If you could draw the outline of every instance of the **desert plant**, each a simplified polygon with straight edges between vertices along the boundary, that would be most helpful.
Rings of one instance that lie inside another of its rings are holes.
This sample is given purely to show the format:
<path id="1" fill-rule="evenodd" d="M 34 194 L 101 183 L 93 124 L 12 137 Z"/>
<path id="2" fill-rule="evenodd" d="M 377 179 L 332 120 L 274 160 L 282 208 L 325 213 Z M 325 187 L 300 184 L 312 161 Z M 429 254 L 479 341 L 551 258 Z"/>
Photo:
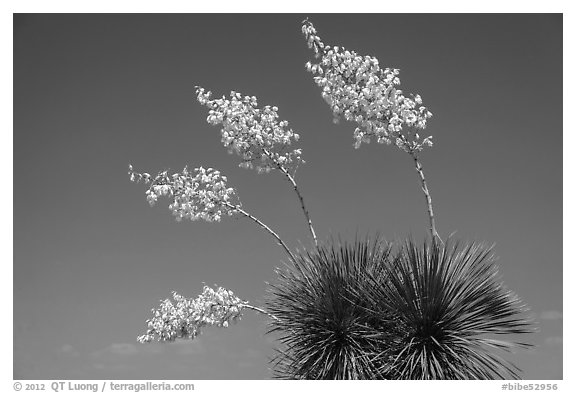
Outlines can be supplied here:
<path id="1" fill-rule="evenodd" d="M 272 284 L 267 309 L 276 316 L 270 331 L 280 333 L 279 341 L 284 345 L 276 358 L 276 372 L 281 378 L 312 379 L 494 379 L 519 378 L 518 369 L 493 351 L 527 347 L 527 343 L 498 340 L 495 336 L 531 333 L 532 322 L 525 317 L 526 308 L 515 294 L 504 287 L 499 277 L 491 248 L 479 244 L 442 246 L 437 242 L 420 246 L 410 240 L 396 250 L 380 239 L 366 238 L 350 243 L 332 241 L 310 251 L 296 253 L 296 257 L 286 269 L 277 271 L 277 283 Z"/>
<path id="2" fill-rule="evenodd" d="M 383 281 L 381 274 L 374 275 L 368 269 L 360 279 L 363 283 L 361 290 L 356 296 L 363 296 L 366 303 L 371 305 L 366 311 L 385 318 L 391 316 L 395 322 L 395 333 L 401 334 L 389 342 L 394 348 L 389 348 L 392 362 L 386 365 L 388 373 L 393 379 L 503 379 L 519 377 L 519 369 L 498 355 L 494 350 L 510 351 L 515 348 L 530 347 L 528 343 L 502 340 L 498 336 L 523 334 L 532 332 L 532 321 L 526 315 L 527 309 L 518 296 L 504 286 L 499 274 L 491 247 L 473 243 L 463 246 L 456 243 L 443 246 L 436 243 L 420 245 L 408 239 L 388 266 L 388 273 Z"/>
<path id="3" fill-rule="evenodd" d="M 334 240 L 324 243 L 313 249 L 297 252 L 295 258 L 282 269 L 277 269 L 277 281 L 271 285 L 266 307 L 277 318 L 271 322 L 270 332 L 279 334 L 279 340 L 283 345 L 275 360 L 276 375 L 283 378 L 309 379 L 383 379 L 389 377 L 387 365 L 390 360 L 383 355 L 393 339 L 398 335 L 393 314 L 385 312 L 379 313 L 368 311 L 373 309 L 372 300 L 364 295 L 369 281 L 364 280 L 366 273 L 378 280 L 384 279 L 390 262 L 392 247 L 381 239 L 357 239 L 352 243 Z"/>
<path id="4" fill-rule="evenodd" d="M 516 295 L 504 287 L 498 275 L 491 248 L 475 244 L 464 246 L 444 244 L 436 228 L 431 198 L 419 156 L 423 148 L 432 146 L 431 136 L 419 137 L 431 115 L 418 94 L 408 98 L 401 92 L 397 69 L 381 69 L 377 59 L 323 43 L 312 24 L 305 20 L 302 30 L 319 63 L 306 65 L 337 119 L 341 116 L 358 124 L 354 134 L 356 148 L 374 138 L 380 143 L 394 144 L 413 158 L 426 201 L 431 242 L 419 246 L 410 240 L 395 249 L 379 237 L 358 239 L 351 243 L 340 240 L 319 242 L 294 173 L 302 163 L 301 150 L 291 147 L 300 138 L 288 125 L 288 121 L 278 119 L 278 107 L 258 107 L 257 98 L 232 91 L 229 98 L 211 99 L 211 92 L 196 87 L 197 102 L 209 108 L 207 123 L 221 126 L 221 141 L 227 149 L 241 157 L 240 167 L 256 169 L 260 174 L 278 170 L 289 182 L 297 195 L 314 245 L 308 250 L 292 251 L 277 233 L 243 207 L 234 188 L 227 187 L 227 178 L 212 168 L 185 169 L 180 173 L 161 172 L 154 176 L 129 169 L 130 180 L 148 184 L 147 200 L 153 206 L 161 195 L 171 198 L 170 209 L 177 219 L 220 221 L 222 217 L 238 215 L 248 218 L 269 233 L 288 255 L 285 269 L 277 269 L 277 282 L 271 285 L 265 309 L 253 306 L 226 289 L 205 287 L 202 294 L 191 300 L 174 292 L 175 305 L 168 298 L 152 311 L 146 334 L 138 337 L 139 342 L 164 341 L 196 337 L 206 325 L 226 327 L 240 318 L 246 308 L 270 317 L 270 333 L 277 334 L 282 345 L 274 362 L 277 377 L 305 379 L 478 379 L 518 377 L 518 370 L 492 351 L 524 347 L 529 344 L 499 340 L 497 335 L 530 333 L 531 321 L 523 317 L 525 308 Z"/>

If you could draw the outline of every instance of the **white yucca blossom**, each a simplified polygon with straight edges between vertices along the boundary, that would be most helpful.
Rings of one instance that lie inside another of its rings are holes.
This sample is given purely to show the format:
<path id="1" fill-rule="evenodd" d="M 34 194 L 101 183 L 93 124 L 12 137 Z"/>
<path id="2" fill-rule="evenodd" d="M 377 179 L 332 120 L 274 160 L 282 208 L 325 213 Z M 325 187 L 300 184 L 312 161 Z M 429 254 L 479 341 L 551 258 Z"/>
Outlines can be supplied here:
<path id="1" fill-rule="evenodd" d="M 134 182 L 142 181 L 150 186 L 146 193 L 148 201 L 152 207 L 161 195 L 172 198 L 172 203 L 168 206 L 178 221 L 187 218 L 191 220 L 202 219 L 209 222 L 221 220 L 222 216 L 236 214 L 241 205 L 234 188 L 228 188 L 226 184 L 227 178 L 221 175 L 219 171 L 211 168 L 206 169 L 202 167 L 196 168 L 191 172 L 185 167 L 181 173 L 168 174 L 166 170 L 153 177 L 147 173 L 138 173 L 133 171 L 133 165 L 129 165 L 129 172 L 130 180 Z"/>
<path id="2" fill-rule="evenodd" d="M 346 120 L 356 122 L 359 126 L 354 130 L 355 145 L 356 149 L 363 143 L 369 143 L 373 136 L 380 143 L 389 144 L 393 142 L 401 149 L 409 153 L 417 153 L 427 146 L 432 146 L 431 136 L 422 139 L 417 131 L 425 129 L 427 120 L 433 115 L 422 104 L 422 98 L 418 95 L 407 97 L 397 88 L 400 84 L 399 69 L 380 68 L 377 58 L 369 56 L 361 56 L 342 47 L 325 45 L 317 34 L 316 30 L 311 22 L 304 20 L 302 30 L 308 45 L 315 53 L 318 63 L 307 62 L 306 69 L 315 75 L 314 80 L 322 90 L 322 96 L 331 107 L 336 123 L 342 115 Z"/>
<path id="3" fill-rule="evenodd" d="M 148 343 L 154 341 L 174 341 L 179 338 L 186 339 L 192 339 L 201 333 L 201 328 L 207 325 L 221 327 L 227 327 L 241 318 L 243 308 L 248 306 L 248 302 L 242 300 L 229 290 L 218 286 L 216 290 L 208 286 L 204 286 L 202 294 L 194 299 L 188 299 L 174 291 L 172 294 L 175 304 L 169 299 L 161 300 L 159 308 L 152 309 L 153 318 L 146 320 L 148 327 L 146 334 L 140 336 L 136 339 L 142 343 Z"/>
<path id="4" fill-rule="evenodd" d="M 211 99 L 211 92 L 197 86 L 196 91 L 198 101 L 210 109 L 207 122 L 212 125 L 221 125 L 221 139 L 224 146 L 228 148 L 229 152 L 238 154 L 242 159 L 241 167 L 248 168 L 255 168 L 259 173 L 268 172 L 274 169 L 279 169 L 293 174 L 300 163 L 304 163 L 301 157 L 301 149 L 293 149 L 291 145 L 299 139 L 299 135 L 288 127 L 288 122 L 279 119 L 277 106 L 266 106 L 262 109 L 259 108 L 256 96 L 242 96 L 239 92 L 232 91 L 229 98 Z"/>
<path id="5" fill-rule="evenodd" d="M 369 143 L 373 137 L 380 143 L 390 144 L 394 142 L 397 147 L 410 154 L 414 161 L 426 199 L 432 239 L 442 241 L 436 230 L 431 198 L 421 164 L 418 157 L 423 148 L 432 146 L 432 135 L 422 139 L 419 132 L 426 128 L 427 120 L 433 115 L 422 103 L 422 99 L 418 94 L 407 98 L 398 87 L 400 85 L 399 70 L 389 68 L 381 69 L 377 58 L 369 56 L 361 56 L 356 53 L 337 46 L 331 47 L 323 43 L 312 23 L 306 19 L 302 23 L 302 31 L 307 41 L 308 47 L 314 51 L 318 63 L 307 62 L 306 69 L 316 75 L 314 79 L 317 85 L 322 88 L 322 96 L 331 107 L 336 123 L 342 115 L 346 120 L 354 122 L 358 125 L 354 132 L 355 148 L 359 148 L 362 143 Z"/>
<path id="6" fill-rule="evenodd" d="M 200 219 L 210 222 L 219 222 L 223 216 L 231 216 L 235 214 L 239 214 L 250 219 L 270 234 L 287 253 L 292 258 L 293 254 L 278 234 L 256 217 L 244 210 L 235 190 L 226 186 L 227 178 L 221 175 L 219 171 L 211 168 L 205 169 L 201 167 L 189 172 L 186 166 L 182 172 L 169 175 L 166 170 L 153 177 L 148 173 L 139 173 L 134 171 L 132 165 L 129 165 L 129 172 L 130 180 L 137 183 L 141 181 L 150 185 L 146 193 L 149 204 L 153 207 L 160 196 L 166 196 L 172 198 L 172 202 L 169 207 L 177 221 L 187 218 L 193 221 Z"/>

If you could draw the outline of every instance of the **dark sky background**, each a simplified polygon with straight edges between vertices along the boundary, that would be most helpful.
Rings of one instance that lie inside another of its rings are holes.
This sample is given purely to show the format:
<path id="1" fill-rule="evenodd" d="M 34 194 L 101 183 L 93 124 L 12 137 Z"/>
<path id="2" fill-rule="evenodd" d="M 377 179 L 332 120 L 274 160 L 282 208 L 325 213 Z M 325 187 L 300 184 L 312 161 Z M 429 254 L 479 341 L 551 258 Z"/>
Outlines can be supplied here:
<path id="1" fill-rule="evenodd" d="M 562 15 L 398 15 L 390 14 L 166 15 L 19 15 L 14 16 L 14 379 L 266 379 L 272 376 L 267 360 L 274 354 L 274 338 L 266 335 L 266 318 L 248 312 L 240 323 L 228 329 L 209 328 L 197 340 L 166 345 L 136 343 L 136 336 L 145 332 L 149 310 L 175 290 L 191 298 L 202 291 L 203 282 L 221 284 L 255 305 L 262 305 L 267 281 L 274 281 L 274 267 L 281 265 L 284 253 L 265 232 L 246 219 L 228 219 L 220 223 L 174 222 L 164 199 L 152 209 L 145 200 L 145 187 L 128 181 L 128 163 L 140 171 L 179 170 L 185 165 L 219 168 L 237 190 L 245 208 L 277 231 L 290 246 L 310 245 L 297 197 L 279 174 L 260 175 L 237 167 L 239 157 L 227 154 L 220 141 L 219 129 L 206 124 L 207 109 L 196 102 L 193 86 L 200 85 L 220 96 L 234 90 L 258 97 L 261 104 L 278 105 L 281 115 L 300 135 L 305 163 L 296 176 L 320 238 L 381 232 L 388 240 L 426 236 L 428 220 L 418 178 L 408 155 L 391 146 L 372 144 L 353 149 L 353 123 L 332 124 L 330 111 L 304 65 L 311 55 L 300 32 L 300 21 L 309 15 L 324 41 L 378 57 L 382 66 L 400 68 L 404 91 L 420 94 L 434 115 L 428 129 L 437 144 L 421 155 L 441 235 L 493 243 L 505 283 L 525 300 L 539 323 L 540 331 L 531 337 L 537 348 L 512 355 L 527 379 L 562 379 Z"/>

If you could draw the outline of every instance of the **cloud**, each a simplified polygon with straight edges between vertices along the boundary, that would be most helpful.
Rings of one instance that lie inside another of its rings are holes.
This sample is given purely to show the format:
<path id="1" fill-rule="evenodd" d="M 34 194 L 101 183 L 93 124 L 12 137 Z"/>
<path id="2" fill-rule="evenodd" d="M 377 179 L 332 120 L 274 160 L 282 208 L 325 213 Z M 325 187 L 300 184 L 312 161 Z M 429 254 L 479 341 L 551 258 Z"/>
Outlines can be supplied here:
<path id="1" fill-rule="evenodd" d="M 166 344 L 178 349 L 177 352 L 182 355 L 196 355 L 200 354 L 205 353 L 205 348 L 201 340 L 197 339 L 187 340 L 181 339 L 183 340 L 178 340 L 172 343 Z"/>
<path id="2" fill-rule="evenodd" d="M 165 344 L 158 343 L 142 344 L 120 343 L 114 343 L 102 349 L 94 351 L 91 355 L 94 357 L 100 358 L 106 356 L 124 357 L 129 356 L 133 356 L 139 354 L 154 354 L 163 353 Z"/>
<path id="3" fill-rule="evenodd" d="M 546 310 L 548 311 L 544 311 L 540 314 L 540 318 L 543 320 L 558 320 L 563 318 L 563 316 L 562 312 L 555 310 Z"/>
<path id="4" fill-rule="evenodd" d="M 165 348 L 163 343 L 148 343 L 146 344 L 142 344 L 138 345 L 139 351 L 143 353 L 149 353 L 154 354 L 159 353 L 163 353 Z"/>
<path id="5" fill-rule="evenodd" d="M 113 354 L 122 355 L 133 355 L 139 352 L 135 345 L 134 344 L 126 343 L 116 343 L 114 344 L 113 344 L 108 347 L 108 351 Z"/>
<path id="6" fill-rule="evenodd" d="M 70 344 L 64 344 L 59 350 L 59 352 L 69 356 L 75 357 L 80 355 L 78 351 Z"/>
<path id="7" fill-rule="evenodd" d="M 115 343 L 103 349 L 97 350 L 91 354 L 96 357 L 100 357 L 111 354 L 113 355 L 128 356 L 134 355 L 139 353 L 139 349 L 133 344 L 127 343 Z"/>
<path id="8" fill-rule="evenodd" d="M 564 339 L 560 336 L 550 336 L 545 339 L 545 344 L 549 346 L 562 346 L 563 340 Z"/>

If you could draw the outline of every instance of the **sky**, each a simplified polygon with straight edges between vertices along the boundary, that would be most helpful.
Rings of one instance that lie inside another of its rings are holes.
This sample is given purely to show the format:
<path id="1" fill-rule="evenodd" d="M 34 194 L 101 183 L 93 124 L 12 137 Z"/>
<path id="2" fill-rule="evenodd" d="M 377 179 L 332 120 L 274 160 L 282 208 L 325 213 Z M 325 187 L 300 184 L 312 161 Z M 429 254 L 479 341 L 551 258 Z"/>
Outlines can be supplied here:
<path id="1" fill-rule="evenodd" d="M 563 337 L 562 234 L 562 15 L 555 14 L 170 14 L 154 15 L 58 14 L 15 14 L 13 37 L 13 374 L 16 379 L 271 379 L 269 360 L 274 354 L 274 338 L 266 334 L 266 318 L 247 312 L 241 322 L 227 329 L 209 328 L 196 340 L 169 344 L 138 344 L 135 337 L 145 332 L 150 310 L 175 290 L 188 297 L 198 296 L 204 283 L 222 285 L 256 306 L 262 306 L 266 290 L 286 256 L 267 233 L 247 219 L 225 219 L 221 223 L 175 222 L 164 200 L 151 209 L 145 198 L 145 187 L 128 181 L 128 163 L 140 171 L 180 170 L 186 165 L 218 168 L 237 191 L 245 209 L 274 229 L 290 247 L 310 247 L 310 241 L 296 195 L 278 172 L 264 175 L 238 167 L 238 157 L 228 154 L 220 141 L 219 128 L 206 124 L 207 109 L 196 102 L 194 87 L 200 85 L 220 97 L 233 90 L 258 97 L 260 104 L 279 106 L 279 113 L 299 135 L 305 163 L 296 174 L 319 239 L 380 233 L 389 240 L 425 236 L 428 226 L 425 201 L 410 157 L 394 147 L 372 144 L 353 149 L 353 123 L 336 124 L 304 64 L 312 58 L 300 30 L 300 21 L 309 16 L 323 41 L 377 57 L 383 67 L 400 68 L 403 91 L 419 93 L 434 116 L 427 127 L 436 144 L 421 156 L 433 202 L 438 232 L 466 241 L 493 242 L 503 280 L 529 305 L 540 330 L 529 338 L 536 348 L 507 356 L 523 370 L 525 379 L 561 379 Z"/>

